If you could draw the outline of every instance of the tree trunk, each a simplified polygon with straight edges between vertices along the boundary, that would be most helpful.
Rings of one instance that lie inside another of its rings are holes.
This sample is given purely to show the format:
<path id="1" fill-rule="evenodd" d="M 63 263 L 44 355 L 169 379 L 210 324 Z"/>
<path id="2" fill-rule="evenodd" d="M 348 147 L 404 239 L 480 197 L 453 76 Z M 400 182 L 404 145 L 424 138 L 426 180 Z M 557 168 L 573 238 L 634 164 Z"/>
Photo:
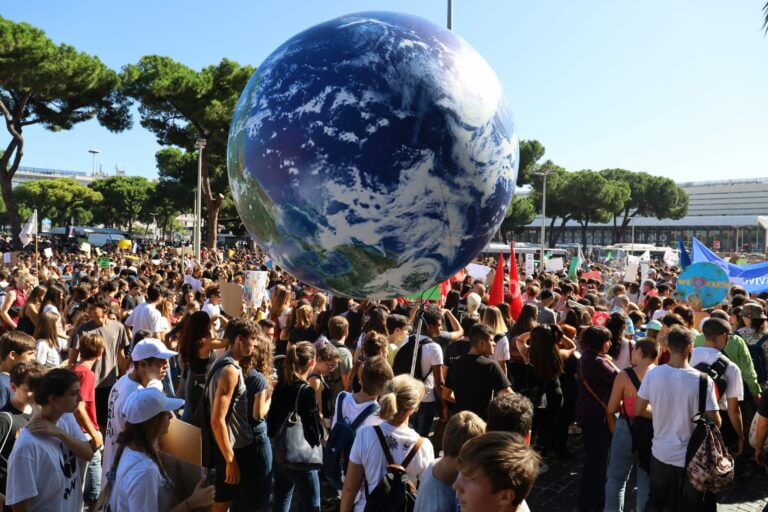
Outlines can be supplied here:
<path id="1" fill-rule="evenodd" d="M 18 211 L 18 205 L 12 191 L 12 179 L 13 173 L 7 171 L 5 172 L 0 172 L 0 186 L 7 213 L 7 218 L 11 228 L 12 238 L 12 246 L 19 251 L 22 247 L 19 235 L 21 230 L 21 222 Z"/>
<path id="2" fill-rule="evenodd" d="M 0 100 L 0 110 L 6 122 L 6 127 L 12 138 L 5 150 L 0 157 L 0 188 L 7 212 L 12 235 L 12 246 L 17 249 L 21 249 L 21 242 L 19 236 L 21 229 L 21 222 L 19 217 L 18 208 L 12 189 L 12 179 L 20 164 L 23 155 L 24 141 L 22 131 L 21 118 L 31 93 L 27 93 L 17 104 L 12 114 L 4 102 Z"/>
<path id="3" fill-rule="evenodd" d="M 217 244 L 218 222 L 219 212 L 223 201 L 222 197 L 218 195 L 214 197 L 210 184 L 209 173 L 209 163 L 206 151 L 202 151 L 202 158 L 201 174 L 202 186 L 202 194 L 208 213 L 206 232 L 208 242 L 207 246 L 211 249 L 215 249 Z"/>
<path id="4" fill-rule="evenodd" d="M 581 224 L 581 228 L 582 248 L 585 253 L 587 250 L 587 228 L 588 224 L 589 223 L 585 222 Z"/>

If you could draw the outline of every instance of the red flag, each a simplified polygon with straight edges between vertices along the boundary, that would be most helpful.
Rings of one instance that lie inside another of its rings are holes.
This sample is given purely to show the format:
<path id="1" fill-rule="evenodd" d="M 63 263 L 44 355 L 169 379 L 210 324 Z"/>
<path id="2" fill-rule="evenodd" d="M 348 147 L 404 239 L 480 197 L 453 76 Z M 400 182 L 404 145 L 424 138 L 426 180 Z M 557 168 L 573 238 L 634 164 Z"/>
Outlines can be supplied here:
<path id="1" fill-rule="evenodd" d="M 441 306 L 445 304 L 445 301 L 449 292 L 451 289 L 451 284 L 450 280 L 445 280 L 447 281 L 443 281 L 440 285 L 440 295 L 441 299 L 440 302 Z"/>
<path id="2" fill-rule="evenodd" d="M 499 256 L 493 282 L 491 288 L 488 304 L 492 306 L 503 302 L 504 294 L 504 262 L 503 251 Z"/>
<path id="3" fill-rule="evenodd" d="M 513 319 L 517 321 L 523 306 L 519 282 L 519 276 L 516 263 L 516 257 L 514 247 L 514 242 L 512 241 L 510 245 L 510 267 L 509 271 L 510 291 L 511 298 L 510 305 L 510 312 Z"/>

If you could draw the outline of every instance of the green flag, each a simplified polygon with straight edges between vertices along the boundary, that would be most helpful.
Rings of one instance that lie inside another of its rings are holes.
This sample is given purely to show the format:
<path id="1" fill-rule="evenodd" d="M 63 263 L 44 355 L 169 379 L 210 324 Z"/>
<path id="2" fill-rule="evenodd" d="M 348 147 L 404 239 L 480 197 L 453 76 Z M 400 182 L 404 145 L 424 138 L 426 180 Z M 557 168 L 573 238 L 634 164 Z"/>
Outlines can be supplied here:
<path id="1" fill-rule="evenodd" d="M 577 255 L 571 258 L 570 263 L 567 274 L 569 279 L 576 281 L 578 278 L 577 272 L 581 265 L 582 261 L 580 255 Z"/>
<path id="2" fill-rule="evenodd" d="M 439 301 L 441 300 L 440 289 L 440 285 L 436 285 L 420 293 L 413 294 L 405 298 L 411 300 L 426 300 Z"/>

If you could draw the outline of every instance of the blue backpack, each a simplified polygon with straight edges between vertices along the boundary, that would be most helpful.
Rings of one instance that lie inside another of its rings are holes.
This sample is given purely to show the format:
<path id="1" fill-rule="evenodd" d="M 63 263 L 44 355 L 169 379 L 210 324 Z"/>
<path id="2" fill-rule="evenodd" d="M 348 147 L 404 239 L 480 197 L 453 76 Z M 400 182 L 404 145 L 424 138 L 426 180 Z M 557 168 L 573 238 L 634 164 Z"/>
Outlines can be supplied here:
<path id="1" fill-rule="evenodd" d="M 342 391 L 337 398 L 336 417 L 337 421 L 330 433 L 323 455 L 323 469 L 326 476 L 331 485 L 338 490 L 343 489 L 342 475 L 346 470 L 351 449 L 358 429 L 367 418 L 379 410 L 379 405 L 375 402 L 371 404 L 365 409 L 350 423 L 345 422 L 342 412 L 343 402 L 350 393 Z"/>

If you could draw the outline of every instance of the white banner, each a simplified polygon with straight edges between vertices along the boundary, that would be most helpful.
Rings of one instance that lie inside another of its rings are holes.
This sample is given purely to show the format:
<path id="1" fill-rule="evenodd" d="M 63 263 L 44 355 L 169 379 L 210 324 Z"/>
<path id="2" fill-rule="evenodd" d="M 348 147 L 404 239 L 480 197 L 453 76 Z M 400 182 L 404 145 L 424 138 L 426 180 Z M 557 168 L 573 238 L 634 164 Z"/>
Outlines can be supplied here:
<path id="1" fill-rule="evenodd" d="M 557 257 L 559 258 L 553 258 L 546 261 L 546 270 L 550 272 L 556 272 L 560 271 L 564 269 L 564 263 L 563 258 Z"/>
<path id="2" fill-rule="evenodd" d="M 526 254 L 525 257 L 525 272 L 527 276 L 532 276 L 534 273 L 534 255 L 532 254 Z"/>

